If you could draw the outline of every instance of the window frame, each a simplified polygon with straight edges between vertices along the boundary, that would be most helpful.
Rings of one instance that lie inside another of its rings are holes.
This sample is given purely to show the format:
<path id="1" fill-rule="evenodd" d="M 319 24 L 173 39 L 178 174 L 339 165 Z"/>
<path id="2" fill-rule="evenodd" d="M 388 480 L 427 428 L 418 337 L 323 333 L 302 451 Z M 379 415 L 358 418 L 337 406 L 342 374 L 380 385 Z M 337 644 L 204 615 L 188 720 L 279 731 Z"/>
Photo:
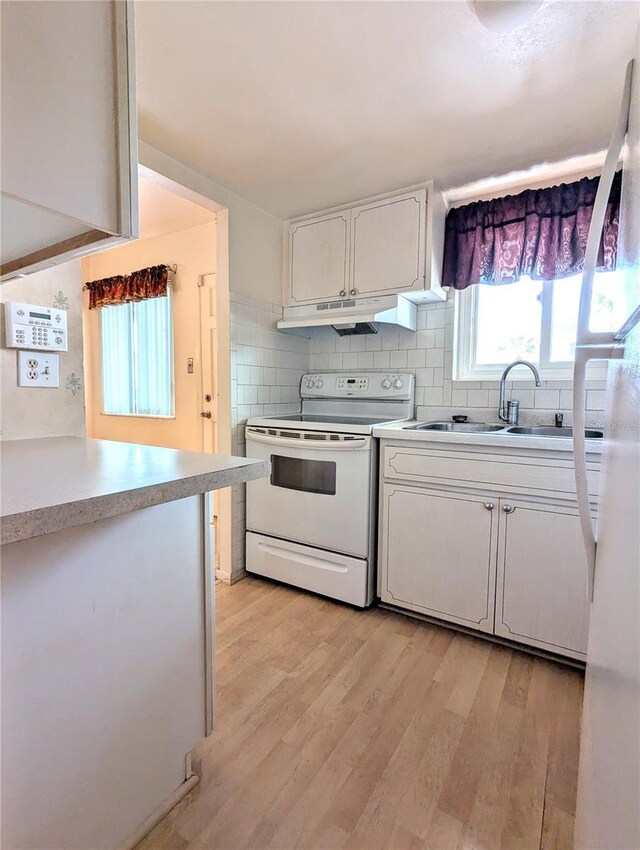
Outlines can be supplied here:
<path id="1" fill-rule="evenodd" d="M 502 365 L 498 364 L 476 365 L 473 359 L 476 338 L 478 294 L 479 288 L 483 284 L 468 286 L 466 290 L 456 290 L 454 296 L 454 327 L 452 381 L 499 381 L 507 364 Z M 544 281 L 543 286 L 540 347 L 540 362 L 534 362 L 543 380 L 573 381 L 574 361 L 550 362 L 549 358 L 551 342 L 551 322 L 553 306 L 553 293 L 554 281 Z M 588 364 L 587 379 L 600 380 L 607 377 L 607 363 L 603 361 L 593 361 Z M 531 371 L 525 367 L 514 367 L 509 376 L 509 380 L 531 380 Z"/>
<path id="2" fill-rule="evenodd" d="M 172 286 L 168 283 L 166 297 L 168 302 L 169 316 L 169 330 L 170 388 L 173 412 L 168 414 L 122 413 L 115 413 L 104 411 L 104 362 L 103 357 L 104 353 L 102 324 L 103 320 L 103 309 L 100 310 L 99 326 L 100 378 L 101 415 L 119 418 L 133 418 L 167 420 L 176 420 L 175 352 L 174 339 L 175 332 L 174 327 L 174 311 Z M 132 320 L 132 327 L 135 328 L 135 302 L 127 302 L 131 308 Z M 137 371 L 134 367 L 133 372 L 134 383 Z M 135 363 L 135 344 L 133 350 L 133 357 Z M 136 389 L 134 384 L 134 397 Z"/>

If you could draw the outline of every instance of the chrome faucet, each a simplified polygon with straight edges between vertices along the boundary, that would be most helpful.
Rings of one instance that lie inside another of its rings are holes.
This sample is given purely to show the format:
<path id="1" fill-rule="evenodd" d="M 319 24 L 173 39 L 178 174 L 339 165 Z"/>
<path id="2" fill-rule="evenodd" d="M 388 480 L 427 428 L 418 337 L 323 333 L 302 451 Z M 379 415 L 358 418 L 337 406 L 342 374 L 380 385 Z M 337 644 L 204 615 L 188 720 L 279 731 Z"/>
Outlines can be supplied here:
<path id="1" fill-rule="evenodd" d="M 516 359 L 505 368 L 502 374 L 500 382 L 500 387 L 498 417 L 500 421 L 507 422 L 511 425 L 517 425 L 519 412 L 519 401 L 510 400 L 505 403 L 505 393 L 506 379 L 511 370 L 516 366 L 523 365 L 528 367 L 532 372 L 535 379 L 536 388 L 541 386 L 540 376 L 537 369 L 531 362 L 520 359 Z"/>

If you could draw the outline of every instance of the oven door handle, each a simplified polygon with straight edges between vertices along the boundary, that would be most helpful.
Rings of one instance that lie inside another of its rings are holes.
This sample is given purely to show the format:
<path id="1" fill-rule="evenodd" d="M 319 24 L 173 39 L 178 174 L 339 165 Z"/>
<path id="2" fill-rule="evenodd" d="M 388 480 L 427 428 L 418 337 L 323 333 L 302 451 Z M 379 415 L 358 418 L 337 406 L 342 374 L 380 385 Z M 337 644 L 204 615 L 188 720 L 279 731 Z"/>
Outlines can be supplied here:
<path id="1" fill-rule="evenodd" d="M 369 447 L 370 437 L 365 437 L 344 441 L 321 441 L 307 440 L 300 438 L 286 438 L 264 435 L 251 431 L 249 428 L 245 439 L 270 445 L 281 446 L 285 446 L 289 448 L 298 447 L 312 450 L 331 451 L 339 451 L 363 449 Z"/>

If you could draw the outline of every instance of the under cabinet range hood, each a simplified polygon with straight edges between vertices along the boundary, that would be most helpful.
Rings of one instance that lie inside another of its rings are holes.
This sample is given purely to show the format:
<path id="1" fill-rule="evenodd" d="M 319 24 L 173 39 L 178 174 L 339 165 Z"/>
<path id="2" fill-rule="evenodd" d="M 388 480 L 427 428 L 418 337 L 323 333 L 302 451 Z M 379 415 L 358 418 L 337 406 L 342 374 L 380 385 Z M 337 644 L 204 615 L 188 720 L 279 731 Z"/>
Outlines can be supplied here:
<path id="1" fill-rule="evenodd" d="M 310 336 L 316 328 L 331 327 L 340 335 L 372 334 L 378 332 L 378 325 L 391 325 L 415 331 L 417 310 L 416 305 L 401 295 L 388 295 L 384 296 L 361 298 L 283 308 L 283 319 L 276 324 L 279 330 Z"/>

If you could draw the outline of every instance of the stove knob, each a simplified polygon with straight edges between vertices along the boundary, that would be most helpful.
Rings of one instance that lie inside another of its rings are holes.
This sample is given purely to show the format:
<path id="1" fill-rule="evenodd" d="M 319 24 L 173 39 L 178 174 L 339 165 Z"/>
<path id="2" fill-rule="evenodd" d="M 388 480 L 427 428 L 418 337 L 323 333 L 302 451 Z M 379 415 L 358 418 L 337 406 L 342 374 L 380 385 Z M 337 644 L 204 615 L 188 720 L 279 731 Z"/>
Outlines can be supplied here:
<path id="1" fill-rule="evenodd" d="M 312 379 L 307 379 L 305 383 L 306 387 L 306 388 L 310 389 L 314 387 L 314 380 Z"/>
<path id="2" fill-rule="evenodd" d="M 400 378 L 398 378 L 393 381 L 393 387 L 397 389 L 402 389 L 403 385 L 404 387 L 404 381 Z"/>
<path id="3" fill-rule="evenodd" d="M 323 386 L 323 381 L 320 379 L 319 379 L 315 381 L 315 386 L 317 389 L 321 389 Z"/>
<path id="4" fill-rule="evenodd" d="M 383 379 L 382 384 L 381 383 L 383 389 L 390 389 L 392 385 L 392 381 L 388 378 L 384 378 L 386 379 Z"/>

